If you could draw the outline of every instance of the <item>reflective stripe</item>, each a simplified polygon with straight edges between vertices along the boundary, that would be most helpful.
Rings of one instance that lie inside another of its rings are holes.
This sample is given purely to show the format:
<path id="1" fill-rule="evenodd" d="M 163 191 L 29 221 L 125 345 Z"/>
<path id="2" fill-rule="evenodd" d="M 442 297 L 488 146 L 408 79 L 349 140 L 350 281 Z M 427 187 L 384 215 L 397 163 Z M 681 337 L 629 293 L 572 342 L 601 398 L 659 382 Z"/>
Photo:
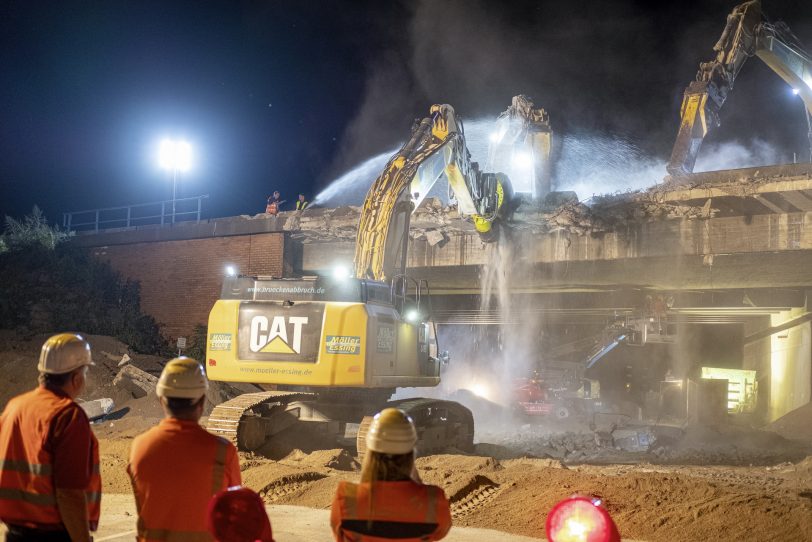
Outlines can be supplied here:
<path id="1" fill-rule="evenodd" d="M 165 529 L 152 529 L 140 530 L 138 532 L 139 537 L 145 538 L 149 540 L 159 540 L 165 542 L 212 542 L 213 538 L 208 532 L 196 531 L 176 531 Z"/>
<path id="2" fill-rule="evenodd" d="M 216 494 L 223 487 L 225 472 L 225 463 L 228 446 L 227 442 L 218 438 L 214 465 L 212 471 L 212 495 Z"/>
<path id="3" fill-rule="evenodd" d="M 428 487 L 427 496 L 427 509 L 425 518 L 425 522 L 430 524 L 437 523 L 437 493 L 438 489 L 434 487 Z"/>
<path id="4" fill-rule="evenodd" d="M 0 499 L 15 500 L 24 501 L 28 503 L 43 506 L 56 506 L 56 501 L 54 495 L 50 494 L 39 494 L 27 492 L 16 488 L 0 488 Z"/>
<path id="5" fill-rule="evenodd" d="M 39 476 L 50 476 L 52 471 L 51 465 L 47 464 L 34 464 L 23 461 L 7 460 L 0 460 L 0 470 L 19 472 L 25 472 Z"/>
<path id="6" fill-rule="evenodd" d="M 91 492 L 87 492 L 85 493 L 87 502 L 90 503 L 96 503 L 101 501 L 101 492 L 97 492 L 93 491 Z"/>
<path id="7" fill-rule="evenodd" d="M 344 487 L 345 491 L 344 500 L 347 510 L 347 516 L 353 518 L 358 518 L 357 509 L 357 485 L 350 483 L 345 483 Z"/>
<path id="8" fill-rule="evenodd" d="M 100 466 L 99 464 L 95 464 L 93 465 L 92 474 L 100 475 Z"/>

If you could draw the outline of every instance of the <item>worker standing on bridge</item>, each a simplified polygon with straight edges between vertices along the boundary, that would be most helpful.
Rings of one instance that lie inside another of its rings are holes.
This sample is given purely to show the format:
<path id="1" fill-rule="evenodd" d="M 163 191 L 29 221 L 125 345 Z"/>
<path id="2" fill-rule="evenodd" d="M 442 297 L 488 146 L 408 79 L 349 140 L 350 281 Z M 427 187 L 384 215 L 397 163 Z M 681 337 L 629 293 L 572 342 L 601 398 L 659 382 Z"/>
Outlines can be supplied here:
<path id="1" fill-rule="evenodd" d="M 179 357 L 168 362 L 164 368 L 156 388 L 165 416 L 161 423 L 133 440 L 127 471 L 132 482 L 138 516 L 137 529 L 139 542 L 162 540 L 184 540 L 207 541 L 213 540 L 207 529 L 207 507 L 212 496 L 224 489 L 242 484 L 236 447 L 224 439 L 210 434 L 198 423 L 203 412 L 208 383 L 202 367 L 196 360 L 186 357 Z"/>
<path id="2" fill-rule="evenodd" d="M 414 464 L 414 450 L 417 440 L 417 434 L 413 421 L 404 411 L 388 407 L 375 416 L 370 426 L 366 440 L 367 450 L 363 462 L 360 485 L 341 481 L 332 504 L 331 525 L 336 542 L 359 542 L 385 540 L 398 540 L 403 542 L 436 541 L 445 537 L 451 526 L 450 507 L 442 488 L 421 483 Z"/>
<path id="3" fill-rule="evenodd" d="M 268 197 L 266 207 L 266 213 L 274 216 L 278 214 L 281 209 L 281 205 L 286 202 L 280 199 L 281 196 L 279 191 L 274 191 L 272 195 Z"/>
<path id="4" fill-rule="evenodd" d="M 306 200 L 305 195 L 300 193 L 298 196 L 298 199 L 296 203 L 296 210 L 304 210 L 309 206 L 309 202 Z"/>
<path id="5" fill-rule="evenodd" d="M 74 400 L 84 388 L 87 369 L 92 364 L 90 345 L 82 336 L 72 333 L 63 333 L 49 338 L 42 346 L 38 366 L 40 384 L 38 388 L 10 400 L 0 418 L 0 518 L 8 527 L 6 540 L 12 542 L 83 542 L 91 540 L 90 531 L 96 530 L 100 514 L 101 486 L 98 443 L 90 428 L 86 414 Z"/>

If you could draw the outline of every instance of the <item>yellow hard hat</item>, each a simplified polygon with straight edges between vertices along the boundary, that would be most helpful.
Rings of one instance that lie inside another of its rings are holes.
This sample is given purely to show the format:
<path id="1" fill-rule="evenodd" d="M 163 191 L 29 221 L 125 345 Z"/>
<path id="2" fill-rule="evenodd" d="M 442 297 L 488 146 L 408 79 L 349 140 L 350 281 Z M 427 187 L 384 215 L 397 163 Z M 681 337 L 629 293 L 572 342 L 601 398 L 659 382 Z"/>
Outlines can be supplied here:
<path id="1" fill-rule="evenodd" d="M 387 408 L 375 415 L 369 429 L 366 439 L 367 449 L 379 453 L 395 455 L 407 454 L 413 450 L 417 441 L 417 433 L 412 419 L 402 410 L 395 408 Z"/>
<path id="2" fill-rule="evenodd" d="M 91 356 L 90 344 L 80 335 L 75 333 L 63 333 L 53 336 L 46 340 L 42 347 L 37 368 L 40 373 L 55 374 L 63 374 L 68 373 L 80 367 L 94 365 Z"/>
<path id="3" fill-rule="evenodd" d="M 204 396 L 208 388 L 208 382 L 202 366 L 195 359 L 184 356 L 170 360 L 163 369 L 156 388 L 156 393 L 159 397 L 172 398 L 184 398 L 196 400 Z"/>

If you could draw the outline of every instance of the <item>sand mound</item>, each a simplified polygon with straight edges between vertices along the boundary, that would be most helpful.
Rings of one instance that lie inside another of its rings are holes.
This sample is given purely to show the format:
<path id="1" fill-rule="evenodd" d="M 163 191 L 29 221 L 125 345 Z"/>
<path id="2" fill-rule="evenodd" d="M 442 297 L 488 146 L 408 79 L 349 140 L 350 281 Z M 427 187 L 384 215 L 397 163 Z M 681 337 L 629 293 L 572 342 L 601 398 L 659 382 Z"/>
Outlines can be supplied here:
<path id="1" fill-rule="evenodd" d="M 808 444 L 812 444 L 812 402 L 794 410 L 770 424 L 765 428 L 788 439 L 802 441 Z"/>
<path id="2" fill-rule="evenodd" d="M 359 470 L 360 466 L 356 459 L 345 449 L 317 450 L 309 454 L 297 449 L 280 461 L 280 463 L 305 468 L 312 468 L 319 469 L 324 468 L 342 471 L 354 472 Z"/>

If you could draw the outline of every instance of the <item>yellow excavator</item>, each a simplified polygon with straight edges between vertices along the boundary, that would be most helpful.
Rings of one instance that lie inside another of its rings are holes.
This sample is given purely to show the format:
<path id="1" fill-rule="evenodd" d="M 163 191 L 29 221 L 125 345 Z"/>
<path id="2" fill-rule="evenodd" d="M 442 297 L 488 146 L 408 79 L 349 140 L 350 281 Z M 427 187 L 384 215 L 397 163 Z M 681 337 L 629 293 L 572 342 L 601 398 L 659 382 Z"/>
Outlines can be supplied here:
<path id="1" fill-rule="evenodd" d="M 323 276 L 292 278 L 234 276 L 226 278 L 220 298 L 209 313 L 207 346 L 207 373 L 210 380 L 258 384 L 274 390 L 240 395 L 215 407 L 208 418 L 207 430 L 231 439 L 241 450 L 257 450 L 271 437 L 296 424 L 310 424 L 310 428 L 344 442 L 355 437 L 361 455 L 371 414 L 386 406 L 397 406 L 411 415 L 419 431 L 418 451 L 425 454 L 452 448 L 470 450 L 473 445 L 474 426 L 471 412 L 457 402 L 418 398 L 388 401 L 397 388 L 438 386 L 444 356 L 438 352 L 435 327 L 429 319 L 427 283 L 409 278 L 405 272 L 410 215 L 440 178 L 445 176 L 462 215 L 469 216 L 485 239 L 492 239 L 510 205 L 510 185 L 505 175 L 482 173 L 466 149 L 463 126 L 450 105 L 434 105 L 429 116 L 414 124 L 410 140 L 394 155 L 369 190 L 362 209 L 356 243 L 354 276 Z"/>
<path id="2" fill-rule="evenodd" d="M 714 46 L 716 57 L 711 61 L 701 63 L 696 78 L 685 90 L 681 110 L 681 122 L 667 170 L 673 176 L 678 177 L 692 173 L 702 141 L 711 128 L 720 125 L 719 113 L 733 87 L 735 79 L 747 59 L 752 56 L 757 56 L 789 85 L 794 93 L 802 99 L 806 107 L 809 130 L 810 146 L 812 139 L 812 58 L 784 23 L 770 23 L 762 14 L 760 0 L 751 0 L 735 7 L 727 18 L 727 23 L 721 36 Z"/>

